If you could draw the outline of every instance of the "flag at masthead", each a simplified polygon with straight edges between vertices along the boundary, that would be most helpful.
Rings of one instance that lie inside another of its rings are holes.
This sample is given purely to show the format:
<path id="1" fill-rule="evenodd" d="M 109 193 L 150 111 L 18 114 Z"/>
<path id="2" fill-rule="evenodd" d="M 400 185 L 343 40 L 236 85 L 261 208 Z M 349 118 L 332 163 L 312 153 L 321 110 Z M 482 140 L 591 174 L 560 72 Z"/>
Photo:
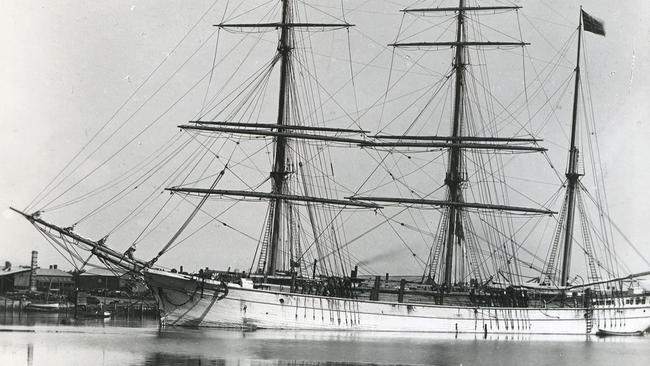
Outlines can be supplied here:
<path id="1" fill-rule="evenodd" d="M 583 10 L 581 10 L 582 14 L 583 26 L 584 31 L 591 32 L 600 35 L 605 36 L 604 22 L 598 19 L 593 17 L 587 13 Z"/>

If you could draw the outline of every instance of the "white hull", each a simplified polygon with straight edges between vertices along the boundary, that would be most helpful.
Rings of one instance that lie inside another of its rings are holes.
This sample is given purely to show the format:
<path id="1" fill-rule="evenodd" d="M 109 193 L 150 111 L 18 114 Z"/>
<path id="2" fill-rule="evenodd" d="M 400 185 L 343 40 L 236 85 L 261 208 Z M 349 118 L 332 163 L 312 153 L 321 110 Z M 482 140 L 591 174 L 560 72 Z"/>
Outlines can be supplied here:
<path id="1" fill-rule="evenodd" d="M 37 303 L 31 303 L 27 305 L 26 305 L 25 309 L 26 311 L 47 312 L 57 312 L 62 308 L 59 303 L 43 303 L 45 304 Z"/>
<path id="2" fill-rule="evenodd" d="M 223 289 L 225 285 L 214 281 L 196 279 L 189 276 L 148 269 L 144 274 L 148 284 L 153 290 L 159 305 L 163 324 L 176 326 L 225 327 L 245 328 L 347 330 L 372 331 L 476 333 L 503 334 L 595 334 L 599 329 L 614 332 L 641 332 L 650 327 L 650 298 L 644 305 L 626 305 L 594 306 L 590 326 L 586 308 L 520 308 L 449 306 L 414 303 L 399 303 L 336 298 L 243 288 L 236 284 L 228 284 L 227 294 Z"/>

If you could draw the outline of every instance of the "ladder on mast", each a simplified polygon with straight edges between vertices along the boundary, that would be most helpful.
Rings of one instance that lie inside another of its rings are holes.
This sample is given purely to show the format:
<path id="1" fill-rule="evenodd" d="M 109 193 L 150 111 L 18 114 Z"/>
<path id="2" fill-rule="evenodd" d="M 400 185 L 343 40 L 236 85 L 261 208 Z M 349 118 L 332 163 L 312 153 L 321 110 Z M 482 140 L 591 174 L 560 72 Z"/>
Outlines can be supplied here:
<path id="1" fill-rule="evenodd" d="M 556 260 L 560 244 L 560 239 L 562 235 L 564 227 L 564 222 L 566 217 L 567 205 L 567 200 L 565 199 L 563 204 L 562 209 L 558 223 L 557 229 L 555 234 L 551 248 L 551 252 L 547 261 L 547 265 L 546 269 L 544 273 L 544 277 L 541 282 L 544 283 L 547 279 L 551 283 L 555 283 L 557 279 L 556 272 Z"/>
<path id="2" fill-rule="evenodd" d="M 450 211 L 446 210 L 439 229 L 434 248 L 432 249 L 429 272 L 429 279 L 436 281 L 436 273 L 440 260 L 445 241 L 448 223 L 449 223 L 449 212 Z"/>
<path id="3" fill-rule="evenodd" d="M 583 233 L 584 243 L 584 248 L 587 259 L 589 269 L 590 273 L 588 277 L 588 282 L 596 282 L 600 280 L 596 266 L 594 254 L 592 241 L 589 229 L 584 203 L 580 189 L 578 189 L 577 192 L 578 210 L 580 214 L 581 218 L 581 229 Z"/>
<path id="4" fill-rule="evenodd" d="M 275 201 L 271 200 L 269 204 L 268 214 L 264 233 L 259 255 L 257 267 L 257 272 L 262 272 L 266 271 L 267 260 L 267 256 L 270 239 L 271 230 L 272 230 Z"/>

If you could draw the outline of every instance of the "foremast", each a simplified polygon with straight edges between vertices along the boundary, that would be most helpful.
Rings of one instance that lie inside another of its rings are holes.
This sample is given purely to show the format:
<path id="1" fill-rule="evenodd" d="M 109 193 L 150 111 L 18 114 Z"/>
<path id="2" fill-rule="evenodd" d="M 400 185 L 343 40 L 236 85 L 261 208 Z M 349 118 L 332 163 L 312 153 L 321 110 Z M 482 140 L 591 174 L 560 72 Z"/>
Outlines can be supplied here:
<path id="1" fill-rule="evenodd" d="M 464 72 L 465 65 L 464 56 L 464 46 L 462 42 L 464 39 L 464 28 L 465 0 L 460 0 L 459 5 L 457 19 L 457 34 L 456 39 L 454 64 L 455 72 L 455 88 L 452 130 L 452 137 L 457 139 L 461 137 L 462 133 L 463 112 Z M 460 235 L 456 235 L 463 231 L 462 224 L 461 209 L 453 205 L 449 205 L 447 214 L 448 221 L 445 246 L 446 248 L 444 275 L 444 284 L 448 286 L 452 285 L 452 275 L 455 244 L 460 240 Z M 461 173 L 462 151 L 459 147 L 450 147 L 448 165 L 445 181 L 448 193 L 448 198 L 451 203 L 458 203 L 462 202 L 462 177 Z"/>
<path id="2" fill-rule="evenodd" d="M 344 134 L 353 133 L 362 133 L 366 131 L 301 125 L 301 117 L 296 117 L 294 109 L 295 88 L 292 73 L 292 55 L 295 48 L 295 29 L 308 30 L 312 28 L 328 29 L 345 28 L 353 25 L 346 23 L 319 23 L 295 22 L 294 17 L 293 1 L 289 0 L 281 0 L 281 18 L 279 22 L 263 23 L 226 23 L 216 24 L 218 28 L 259 29 L 275 29 L 280 31 L 276 52 L 271 68 L 279 63 L 279 76 L 277 117 L 275 123 L 245 123 L 234 121 L 190 121 L 189 125 L 178 126 L 184 130 L 259 136 L 273 138 L 273 159 L 270 165 L 271 192 L 265 192 L 210 188 L 206 189 L 185 187 L 172 187 L 167 189 L 173 192 L 206 196 L 210 195 L 233 196 L 242 198 L 253 197 L 268 199 L 269 203 L 265 229 L 259 248 L 257 270 L 271 276 L 275 275 L 283 263 L 289 262 L 291 269 L 294 265 L 292 256 L 289 261 L 282 262 L 283 231 L 290 219 L 293 202 L 302 202 L 309 207 L 312 203 L 370 208 L 378 208 L 377 205 L 323 197 L 311 196 L 306 192 L 302 194 L 292 194 L 289 181 L 296 164 L 291 158 L 288 145 L 291 140 L 336 141 L 346 143 L 362 143 L 366 140 L 327 135 L 322 133 Z M 289 253 L 294 248 L 290 246 Z"/>
<path id="3" fill-rule="evenodd" d="M 278 132 L 285 132 L 282 128 L 286 123 L 287 110 L 286 96 L 288 85 L 287 77 L 289 73 L 290 65 L 290 54 L 292 49 L 290 36 L 291 28 L 287 26 L 290 22 L 289 0 L 282 0 L 282 10 L 281 33 L 278 48 L 281 63 L 280 70 L 280 78 L 279 97 L 277 119 Z M 270 215 L 269 219 L 272 220 L 266 271 L 270 276 L 275 274 L 281 226 L 281 218 L 283 205 L 283 201 L 280 197 L 271 201 L 269 211 Z M 279 194 L 284 193 L 284 189 L 286 178 L 286 136 L 277 136 L 275 144 L 275 151 L 273 169 L 271 173 L 271 177 L 273 184 L 272 193 Z"/>

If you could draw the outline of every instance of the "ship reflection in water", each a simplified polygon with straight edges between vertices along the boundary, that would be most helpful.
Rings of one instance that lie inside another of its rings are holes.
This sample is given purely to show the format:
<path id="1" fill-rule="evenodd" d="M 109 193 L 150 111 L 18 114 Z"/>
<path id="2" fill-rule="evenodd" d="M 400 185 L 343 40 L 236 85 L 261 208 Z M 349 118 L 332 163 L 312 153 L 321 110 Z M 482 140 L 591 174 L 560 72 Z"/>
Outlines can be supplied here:
<path id="1" fill-rule="evenodd" d="M 270 331 L 262 330 L 246 332 L 232 330 L 171 328 L 159 330 L 155 319 L 139 318 L 111 318 L 103 320 L 75 320 L 63 315 L 0 314 L 0 365 L 262 365 L 340 365 L 344 364 L 465 365 L 622 365 L 629 366 L 650 364 L 650 337 L 618 337 L 604 338 L 580 336 L 509 336 L 488 335 L 487 339 L 480 336 L 421 333 L 411 334 L 402 333 L 287 331 Z"/>

